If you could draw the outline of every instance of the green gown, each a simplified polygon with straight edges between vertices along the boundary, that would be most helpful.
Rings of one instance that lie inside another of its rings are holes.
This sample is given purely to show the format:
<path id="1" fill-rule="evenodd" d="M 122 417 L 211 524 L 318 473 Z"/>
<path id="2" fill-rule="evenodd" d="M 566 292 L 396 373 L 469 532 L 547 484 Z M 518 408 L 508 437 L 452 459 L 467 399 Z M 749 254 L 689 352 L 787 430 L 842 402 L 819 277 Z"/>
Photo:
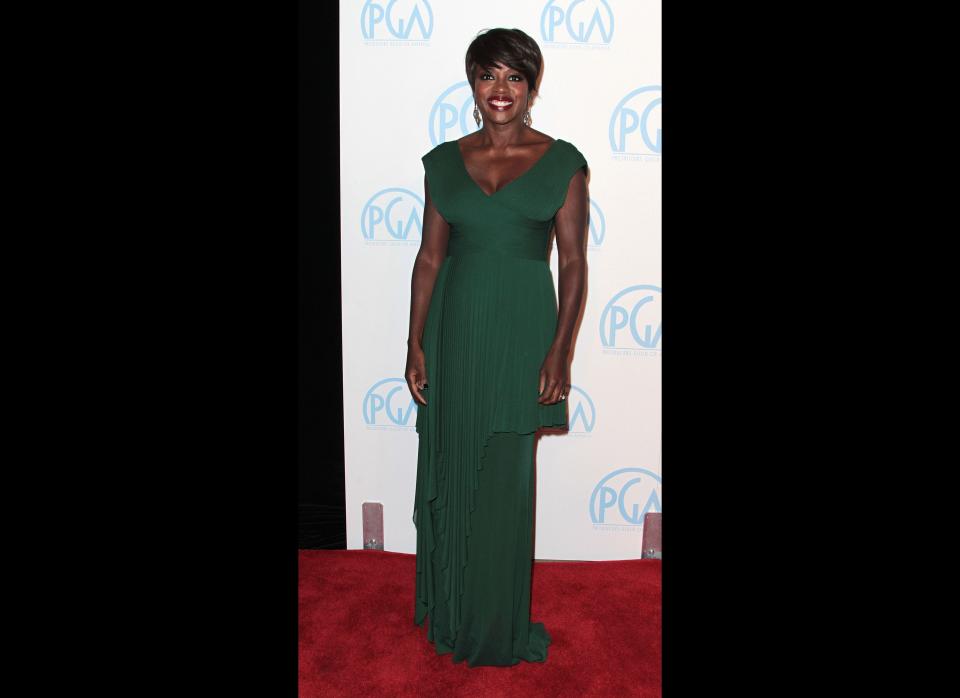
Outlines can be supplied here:
<path id="1" fill-rule="evenodd" d="M 587 162 L 570 142 L 557 138 L 529 169 L 488 197 L 468 174 L 457 141 L 443 142 L 422 157 L 432 203 L 450 226 L 449 247 L 436 279 L 422 335 L 428 386 L 423 392 L 427 405 L 418 405 L 416 425 L 419 441 L 416 489 L 413 520 L 417 530 L 414 621 L 419 626 L 429 616 L 427 637 L 439 654 L 452 653 L 453 663 L 466 660 L 468 665 L 513 665 L 522 661 L 545 661 L 550 637 L 543 623 L 530 623 L 530 594 L 533 557 L 534 434 L 540 426 L 568 426 L 566 401 L 547 406 L 538 403 L 539 371 L 557 330 L 557 296 L 547 256 L 549 237 L 557 210 L 563 205 L 571 176 Z"/>

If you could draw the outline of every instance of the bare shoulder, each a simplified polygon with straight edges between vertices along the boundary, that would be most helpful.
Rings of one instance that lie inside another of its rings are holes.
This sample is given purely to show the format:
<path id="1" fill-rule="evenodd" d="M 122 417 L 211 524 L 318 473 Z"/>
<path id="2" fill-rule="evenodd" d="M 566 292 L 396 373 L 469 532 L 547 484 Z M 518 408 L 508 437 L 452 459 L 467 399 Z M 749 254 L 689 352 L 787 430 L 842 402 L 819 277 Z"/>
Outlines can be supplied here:
<path id="1" fill-rule="evenodd" d="M 466 150 L 477 147 L 477 142 L 482 132 L 478 130 L 453 141 L 455 143 L 464 150 Z"/>
<path id="2" fill-rule="evenodd" d="M 531 128 L 530 130 L 531 137 L 527 144 L 530 145 L 541 145 L 548 146 L 552 144 L 556 139 L 546 134 Z"/>

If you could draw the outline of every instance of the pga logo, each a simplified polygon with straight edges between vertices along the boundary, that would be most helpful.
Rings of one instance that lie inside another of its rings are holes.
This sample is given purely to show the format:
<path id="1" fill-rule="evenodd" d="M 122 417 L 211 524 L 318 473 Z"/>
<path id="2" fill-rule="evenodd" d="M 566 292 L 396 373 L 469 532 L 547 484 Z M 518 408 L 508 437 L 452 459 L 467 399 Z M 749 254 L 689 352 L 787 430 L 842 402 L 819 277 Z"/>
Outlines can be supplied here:
<path id="1" fill-rule="evenodd" d="M 593 249 L 601 246 L 605 238 L 606 228 L 604 215 L 599 205 L 591 198 L 590 202 L 588 222 L 588 248 Z"/>
<path id="2" fill-rule="evenodd" d="M 361 27 L 362 35 L 365 40 L 404 41 L 424 41 L 430 39 L 434 26 L 434 18 L 430 3 L 425 0 L 365 0 L 361 12 Z"/>
<path id="3" fill-rule="evenodd" d="M 661 350 L 661 288 L 653 285 L 635 285 L 624 289 L 614 295 L 606 305 L 601 315 L 599 329 L 602 346 L 606 348 L 622 348 L 652 350 Z"/>
<path id="4" fill-rule="evenodd" d="M 612 151 L 616 154 L 645 155 L 661 155 L 662 146 L 661 139 L 661 114 L 662 90 L 660 85 L 651 85 L 638 88 L 627 94 L 616 106 L 611 115 L 608 131 L 609 141 Z"/>
<path id="5" fill-rule="evenodd" d="M 647 469 L 632 467 L 616 469 L 603 477 L 594 489 L 590 497 L 589 512 L 591 522 L 597 524 L 615 524 L 635 526 L 642 526 L 645 514 L 651 512 L 662 513 L 660 492 L 661 482 L 660 476 Z"/>
<path id="6" fill-rule="evenodd" d="M 474 98 L 473 93 L 467 81 L 461 81 L 444 90 L 434 103 L 430 111 L 428 127 L 430 142 L 434 146 L 447 141 L 461 138 L 480 129 L 473 117 Z"/>
<path id="7" fill-rule="evenodd" d="M 372 427 L 384 427 L 415 428 L 417 411 L 416 402 L 412 396 L 405 380 L 401 378 L 387 378 L 379 381 L 369 388 L 363 398 L 362 411 L 363 420 L 366 425 Z"/>
<path id="8" fill-rule="evenodd" d="M 389 241 L 400 242 L 420 240 L 422 235 L 422 222 L 425 203 L 419 195 L 408 189 L 394 187 L 380 190 L 368 199 L 361 212 L 361 230 L 364 241 Z"/>
<path id="9" fill-rule="evenodd" d="M 609 45 L 613 36 L 614 24 L 613 12 L 606 0 L 550 0 L 543 8 L 540 19 L 540 28 L 542 39 L 546 42 L 587 44 L 592 45 Z"/>
<path id="10" fill-rule="evenodd" d="M 571 384 L 571 389 L 567 399 L 569 412 L 568 427 L 569 432 L 588 434 L 593 431 L 596 424 L 596 408 L 590 396 L 580 387 Z"/>

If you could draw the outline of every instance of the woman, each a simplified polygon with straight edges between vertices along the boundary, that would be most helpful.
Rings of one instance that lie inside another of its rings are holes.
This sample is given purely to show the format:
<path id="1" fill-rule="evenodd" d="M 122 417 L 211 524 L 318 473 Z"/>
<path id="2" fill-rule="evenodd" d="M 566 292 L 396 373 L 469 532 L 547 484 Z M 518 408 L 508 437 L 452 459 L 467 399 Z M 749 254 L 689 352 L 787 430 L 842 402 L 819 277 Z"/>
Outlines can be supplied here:
<path id="1" fill-rule="evenodd" d="M 494 29 L 478 35 L 466 52 L 466 71 L 475 99 L 474 117 L 482 129 L 459 140 L 443 143 L 423 156 L 425 199 L 422 242 L 413 270 L 406 379 L 418 407 L 416 426 L 419 443 L 414 519 L 417 530 L 415 623 L 420 626 L 429 615 L 428 636 L 438 654 L 453 653 L 453 663 L 466 660 L 469 667 L 546 660 L 550 636 L 542 623 L 530 623 L 535 431 L 543 426 L 567 426 L 566 399 L 570 389 L 569 357 L 586 279 L 585 246 L 587 211 L 586 160 L 572 144 L 532 129 L 530 112 L 543 60 L 536 42 L 520 30 Z M 555 229 L 559 260 L 560 312 L 548 259 L 550 233 Z"/>

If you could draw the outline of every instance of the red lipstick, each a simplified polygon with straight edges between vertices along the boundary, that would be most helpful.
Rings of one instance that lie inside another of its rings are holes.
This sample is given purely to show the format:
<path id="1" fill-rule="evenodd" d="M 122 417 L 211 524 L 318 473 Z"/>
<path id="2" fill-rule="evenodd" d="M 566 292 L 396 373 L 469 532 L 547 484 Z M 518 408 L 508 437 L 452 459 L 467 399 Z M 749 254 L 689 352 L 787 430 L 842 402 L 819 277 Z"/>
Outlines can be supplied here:
<path id="1" fill-rule="evenodd" d="M 486 100 L 489 107 L 495 111 L 505 111 L 509 109 L 513 106 L 513 99 L 505 96 L 500 97 L 494 96 Z"/>

